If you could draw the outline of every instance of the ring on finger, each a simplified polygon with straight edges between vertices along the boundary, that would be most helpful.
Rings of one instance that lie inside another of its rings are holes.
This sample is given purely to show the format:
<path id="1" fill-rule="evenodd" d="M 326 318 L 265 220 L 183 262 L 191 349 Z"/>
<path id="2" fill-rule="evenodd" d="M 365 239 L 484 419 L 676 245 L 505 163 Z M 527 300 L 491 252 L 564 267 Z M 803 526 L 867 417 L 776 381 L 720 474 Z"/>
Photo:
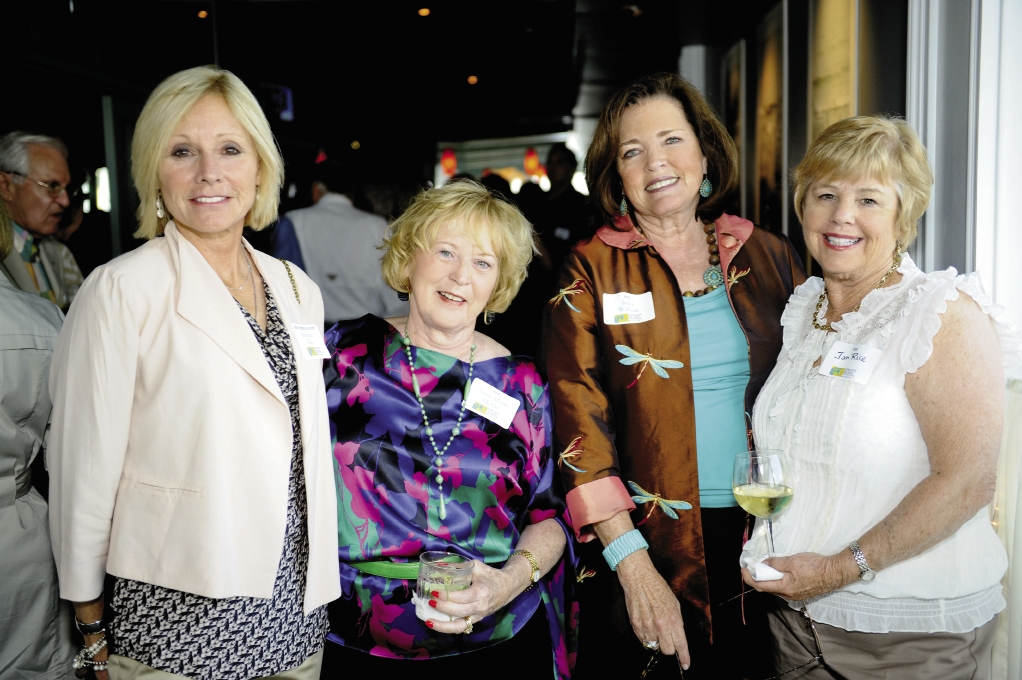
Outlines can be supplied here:
<path id="1" fill-rule="evenodd" d="M 462 634 L 467 635 L 472 633 L 473 629 L 473 624 L 470 617 L 464 617 L 464 621 L 466 622 L 466 626 L 462 633 Z"/>
<path id="2" fill-rule="evenodd" d="M 642 644 L 644 648 L 650 651 L 655 651 L 659 650 L 660 646 L 660 642 L 653 640 L 643 640 Z"/>

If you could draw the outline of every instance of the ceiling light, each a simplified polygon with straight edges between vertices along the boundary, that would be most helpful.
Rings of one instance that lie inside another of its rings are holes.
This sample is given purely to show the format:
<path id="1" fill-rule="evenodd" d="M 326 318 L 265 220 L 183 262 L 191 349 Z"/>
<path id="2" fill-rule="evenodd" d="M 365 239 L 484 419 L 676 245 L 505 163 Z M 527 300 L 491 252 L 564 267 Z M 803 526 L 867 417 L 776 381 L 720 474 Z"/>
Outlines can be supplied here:
<path id="1" fill-rule="evenodd" d="M 474 85 L 478 82 L 478 78 L 474 75 L 470 75 L 469 77 L 468 75 L 467 81 L 470 85 Z"/>
<path id="2" fill-rule="evenodd" d="M 206 10 L 202 10 L 198 12 L 198 17 L 202 19 L 204 19 L 208 17 L 208 13 Z"/>
<path id="3" fill-rule="evenodd" d="M 357 140 L 353 140 L 350 145 L 350 147 L 354 150 L 356 150 L 360 148 L 360 142 Z"/>
<path id="4" fill-rule="evenodd" d="M 430 14 L 430 9 L 425 7 L 418 10 L 418 14 L 423 17 L 431 15 Z"/>

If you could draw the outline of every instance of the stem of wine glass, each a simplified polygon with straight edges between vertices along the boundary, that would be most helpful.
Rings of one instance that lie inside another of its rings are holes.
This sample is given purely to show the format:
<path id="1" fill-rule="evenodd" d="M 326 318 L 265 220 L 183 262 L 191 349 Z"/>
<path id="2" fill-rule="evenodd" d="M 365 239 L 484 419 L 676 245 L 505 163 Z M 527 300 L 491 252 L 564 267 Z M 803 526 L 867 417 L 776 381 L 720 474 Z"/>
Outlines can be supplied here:
<path id="1" fill-rule="evenodd" d="M 774 543 L 773 531 L 772 526 L 772 518 L 767 518 L 768 529 L 769 551 L 769 557 L 775 557 L 776 555 Z"/>

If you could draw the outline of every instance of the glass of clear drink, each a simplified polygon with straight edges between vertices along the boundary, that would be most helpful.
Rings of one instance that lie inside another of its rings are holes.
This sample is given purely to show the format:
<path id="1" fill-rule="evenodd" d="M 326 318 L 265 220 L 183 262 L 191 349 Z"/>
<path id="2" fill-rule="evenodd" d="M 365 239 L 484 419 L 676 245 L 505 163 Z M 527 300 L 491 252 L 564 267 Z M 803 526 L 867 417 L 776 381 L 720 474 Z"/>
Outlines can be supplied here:
<path id="1" fill-rule="evenodd" d="M 794 482 L 790 467 L 782 451 L 774 449 L 762 449 L 742 452 L 736 455 L 733 471 L 733 492 L 740 506 L 750 514 L 766 520 L 768 527 L 769 557 L 775 556 L 775 550 L 772 526 L 772 520 L 787 508 L 792 499 Z"/>
<path id="2" fill-rule="evenodd" d="M 429 551 L 420 554 L 419 563 L 419 574 L 417 579 L 415 596 L 416 614 L 420 620 L 450 621 L 456 618 L 440 612 L 428 604 L 431 599 L 447 600 L 450 593 L 467 589 L 472 585 L 473 560 L 460 555 L 436 551 Z M 437 597 L 432 597 L 434 592 L 438 593 Z"/>

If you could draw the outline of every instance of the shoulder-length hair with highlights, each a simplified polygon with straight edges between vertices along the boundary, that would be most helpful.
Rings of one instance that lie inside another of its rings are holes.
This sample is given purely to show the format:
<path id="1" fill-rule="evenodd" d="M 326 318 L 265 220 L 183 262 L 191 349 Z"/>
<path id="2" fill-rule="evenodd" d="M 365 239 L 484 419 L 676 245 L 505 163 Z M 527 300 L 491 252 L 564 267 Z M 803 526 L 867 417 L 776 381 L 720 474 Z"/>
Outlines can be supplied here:
<path id="1" fill-rule="evenodd" d="M 137 216 L 139 226 L 134 235 L 138 238 L 151 239 L 162 234 L 167 223 L 172 217 L 167 213 L 161 218 L 156 215 L 156 201 L 160 187 L 159 172 L 171 136 L 181 120 L 199 100 L 210 93 L 221 96 L 239 123 L 252 138 L 259 161 L 259 188 L 254 203 L 246 218 L 246 225 L 256 230 L 263 229 L 276 219 L 279 205 L 279 193 L 284 181 L 284 163 L 268 122 L 254 95 L 240 79 L 230 72 L 210 66 L 203 66 L 181 71 L 167 78 L 152 92 L 137 121 L 131 147 L 132 175 L 140 200 Z"/>
<path id="2" fill-rule="evenodd" d="M 693 129 L 703 154 L 707 159 L 707 176 L 714 189 L 708 198 L 701 198 L 695 214 L 703 221 L 709 223 L 719 218 L 738 186 L 738 156 L 734 141 L 709 105 L 695 87 L 675 73 L 661 73 L 644 77 L 617 92 L 605 106 L 598 121 L 585 162 L 586 181 L 592 195 L 612 226 L 622 198 L 621 180 L 617 170 L 620 120 L 625 110 L 634 105 L 656 98 L 667 98 L 675 101 L 682 107 L 685 117 Z"/>
<path id="3" fill-rule="evenodd" d="M 410 292 L 409 275 L 414 255 L 432 248 L 442 227 L 451 225 L 476 240 L 482 232 L 489 236 L 498 260 L 498 280 L 485 309 L 489 312 L 500 313 L 507 309 L 524 281 L 533 255 L 537 253 L 532 226 L 516 207 L 495 197 L 484 187 L 472 181 L 449 182 L 443 187 L 420 192 L 405 212 L 391 224 L 382 248 L 385 252 L 382 262 L 382 271 L 385 282 L 398 292 Z"/>
<path id="4" fill-rule="evenodd" d="M 794 205 L 798 219 L 802 221 L 806 195 L 813 184 L 838 180 L 871 178 L 894 187 L 899 200 L 899 209 L 894 233 L 905 249 L 916 239 L 918 220 L 927 208 L 934 179 L 925 148 L 910 125 L 904 119 L 881 116 L 858 116 L 839 121 L 826 128 L 810 146 L 803 159 L 792 172 L 794 187 Z"/>

